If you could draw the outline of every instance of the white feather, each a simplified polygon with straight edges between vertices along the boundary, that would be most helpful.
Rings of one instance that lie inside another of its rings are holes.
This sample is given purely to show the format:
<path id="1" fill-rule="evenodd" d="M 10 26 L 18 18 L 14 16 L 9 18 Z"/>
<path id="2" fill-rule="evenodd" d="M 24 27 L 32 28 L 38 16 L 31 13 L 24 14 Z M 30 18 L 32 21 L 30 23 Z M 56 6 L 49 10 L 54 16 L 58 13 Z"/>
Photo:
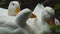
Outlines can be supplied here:
<path id="1" fill-rule="evenodd" d="M 10 15 L 14 15 L 12 16 L 16 15 L 15 11 L 18 6 L 20 9 L 20 6 L 18 2 L 19 1 L 13 1 L 11 2 L 10 3 L 8 9 L 0 8 L 0 14 L 8 16 Z M 14 4 L 14 5 L 13 6 L 13 4 Z"/>
<path id="2" fill-rule="evenodd" d="M 28 27 L 29 27 L 28 25 L 25 24 L 25 26 L 22 23 L 26 23 L 26 21 L 29 18 L 29 15 L 31 14 L 31 11 L 29 9 L 26 10 L 26 9 L 22 10 L 21 12 L 19 12 L 19 14 L 16 17 L 12 17 L 12 16 L 0 15 L 0 34 L 31 34 L 31 33 L 29 33 L 29 31 L 28 30 L 30 29 Z M 24 26 L 22 27 L 21 24 Z M 26 27 L 25 29 L 24 27 Z M 26 17 L 26 18 L 25 18 Z M 27 27 L 28 26 L 28 27 Z M 27 29 L 26 28 L 27 28 Z"/>
<path id="3" fill-rule="evenodd" d="M 35 34 L 43 34 L 43 32 L 50 32 L 49 26 L 46 20 L 45 19 L 47 15 L 47 20 L 50 16 L 51 18 L 50 14 L 48 14 L 47 10 L 45 8 L 42 4 L 38 4 L 35 8 L 33 12 L 37 17 L 35 18 L 31 18 L 27 20 L 27 22 L 35 32 Z M 49 16 L 49 17 L 48 18 L 48 16 Z"/>

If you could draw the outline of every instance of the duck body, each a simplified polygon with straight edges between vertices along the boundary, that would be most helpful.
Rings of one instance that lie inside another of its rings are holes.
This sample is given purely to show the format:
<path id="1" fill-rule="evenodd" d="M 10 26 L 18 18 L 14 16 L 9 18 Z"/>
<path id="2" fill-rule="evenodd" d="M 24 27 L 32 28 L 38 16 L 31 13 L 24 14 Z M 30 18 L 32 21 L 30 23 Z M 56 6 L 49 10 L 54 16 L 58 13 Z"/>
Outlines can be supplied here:
<path id="1" fill-rule="evenodd" d="M 7 11 L 8 13 L 8 9 L 0 8 L 0 14 L 8 16 L 6 15 L 8 15 Z"/>
<path id="2" fill-rule="evenodd" d="M 17 25 L 14 19 L 16 18 L 14 17 L 8 16 L 10 17 L 6 16 L 0 16 L 1 17 L 3 18 L 0 18 L 0 34 L 27 34 L 27 31 L 26 31 L 22 28 L 19 26 L 18 27 L 18 23 Z"/>
<path id="3" fill-rule="evenodd" d="M 28 10 L 25 12 L 25 10 L 23 10 L 15 17 L 15 16 L 13 17 L 12 16 L 0 15 L 0 34 L 31 34 L 31 33 L 29 33 L 29 26 L 27 25 L 24 22 L 26 22 L 27 19 L 28 19 L 29 15 L 31 14 L 30 10 Z M 22 23 L 24 23 L 25 24 L 25 26 Z M 24 17 L 25 19 L 23 20 Z M 21 23 L 22 25 L 20 25 Z M 22 26 L 23 25 L 23 27 Z M 25 17 L 26 17 L 26 18 Z M 26 28 L 25 28 L 26 27 Z"/>
<path id="4" fill-rule="evenodd" d="M 48 23 L 44 20 L 44 16 L 47 16 L 48 14 L 45 9 L 45 10 L 43 5 L 38 4 L 33 12 L 37 16 L 36 18 L 31 18 L 31 19 L 28 19 L 27 23 L 32 27 L 32 28 L 35 31 L 35 34 L 43 34 L 43 32 L 47 32 L 50 31 Z M 30 23 L 30 24 L 29 23 Z"/>

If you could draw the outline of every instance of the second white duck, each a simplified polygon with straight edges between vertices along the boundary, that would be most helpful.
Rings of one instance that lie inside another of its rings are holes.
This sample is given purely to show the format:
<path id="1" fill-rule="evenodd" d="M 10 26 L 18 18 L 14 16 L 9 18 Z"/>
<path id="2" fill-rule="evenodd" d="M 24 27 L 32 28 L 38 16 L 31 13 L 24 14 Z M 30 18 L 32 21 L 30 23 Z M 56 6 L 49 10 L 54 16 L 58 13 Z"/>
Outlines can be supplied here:
<path id="1" fill-rule="evenodd" d="M 36 18 L 30 18 L 30 19 L 29 18 L 27 22 L 32 28 L 35 31 L 35 34 L 43 34 L 43 32 L 50 32 L 50 29 L 49 28 L 50 26 L 49 26 L 48 22 L 49 22 L 49 19 L 50 19 L 51 15 L 54 15 L 54 10 L 53 9 L 49 7 L 49 9 L 45 8 L 42 4 L 38 4 L 33 12 L 37 16 Z M 51 12 L 49 10 L 51 10 Z M 51 9 L 52 9 L 52 10 Z M 48 12 L 49 12 L 49 13 Z M 50 14 L 49 14 L 50 13 Z"/>

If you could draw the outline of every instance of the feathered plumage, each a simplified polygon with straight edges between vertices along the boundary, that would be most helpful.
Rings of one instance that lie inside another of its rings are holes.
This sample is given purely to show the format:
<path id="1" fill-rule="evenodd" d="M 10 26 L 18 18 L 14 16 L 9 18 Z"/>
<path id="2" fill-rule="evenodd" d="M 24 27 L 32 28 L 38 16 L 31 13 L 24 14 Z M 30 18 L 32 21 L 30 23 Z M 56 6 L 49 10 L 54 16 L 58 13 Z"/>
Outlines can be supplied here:
<path id="1" fill-rule="evenodd" d="M 30 18 L 30 19 L 29 18 L 27 22 L 35 32 L 35 34 L 43 34 L 43 32 L 50 32 L 49 26 L 50 27 L 48 23 L 51 16 L 51 15 L 54 15 L 54 10 L 53 9 L 51 10 L 51 8 L 49 8 L 49 10 L 48 9 L 46 9 L 47 7 L 44 7 L 42 4 L 39 4 L 35 7 L 35 9 L 34 9 L 33 13 L 37 16 L 36 18 Z M 49 13 L 51 13 L 50 15 Z M 48 12 L 50 12 L 48 13 Z M 50 11 L 51 11 L 51 12 Z M 53 13 L 52 12 L 53 12 Z"/>
<path id="2" fill-rule="evenodd" d="M 19 1 L 14 1 L 10 2 L 10 3 L 8 7 L 8 9 L 0 8 L 0 14 L 8 16 L 15 16 L 17 13 L 18 12 L 20 11 L 20 6 L 18 2 Z"/>
<path id="3" fill-rule="evenodd" d="M 31 34 L 31 33 L 29 33 L 28 29 L 29 30 L 28 27 L 27 27 L 28 25 L 26 25 L 26 21 L 29 18 L 31 13 L 33 13 L 29 9 L 24 9 L 24 10 L 22 10 L 21 12 L 19 12 L 19 14 L 18 13 L 16 17 L 12 17 L 12 16 L 5 16 L 5 15 L 0 15 L 0 34 Z M 23 23 L 25 23 L 23 24 Z M 21 25 L 22 24 L 22 25 Z M 26 28 L 25 28 L 26 27 Z M 26 29 L 27 28 L 27 29 Z"/>

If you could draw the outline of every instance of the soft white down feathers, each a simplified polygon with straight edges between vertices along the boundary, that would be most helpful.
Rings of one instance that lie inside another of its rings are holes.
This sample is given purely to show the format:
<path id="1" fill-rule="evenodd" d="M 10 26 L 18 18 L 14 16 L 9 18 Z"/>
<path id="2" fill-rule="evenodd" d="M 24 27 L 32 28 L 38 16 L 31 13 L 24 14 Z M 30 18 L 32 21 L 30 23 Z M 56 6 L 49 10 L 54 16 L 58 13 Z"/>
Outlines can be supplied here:
<path id="1" fill-rule="evenodd" d="M 35 31 L 35 34 L 43 34 L 43 32 L 50 32 L 50 29 L 49 29 L 50 26 L 49 26 L 48 22 L 51 16 L 51 15 L 54 15 L 54 10 L 51 7 L 45 7 L 42 4 L 39 4 L 35 8 L 33 12 L 37 16 L 36 18 L 30 18 L 27 21 L 28 24 L 31 26 L 31 27 Z M 49 8 L 47 9 L 47 8 Z M 50 12 L 48 13 L 48 12 Z M 49 14 L 50 13 L 50 14 Z"/>
<path id="2" fill-rule="evenodd" d="M 19 13 L 16 17 L 9 16 L 1 15 L 0 16 L 0 34 L 30 34 L 33 33 L 28 30 L 30 29 L 29 26 L 27 26 L 26 21 L 29 17 L 31 15 L 31 11 L 29 9 L 25 9 L 20 12 Z M 23 25 L 23 23 L 24 23 L 24 24 Z M 22 24 L 22 25 L 21 26 L 21 24 Z"/>

